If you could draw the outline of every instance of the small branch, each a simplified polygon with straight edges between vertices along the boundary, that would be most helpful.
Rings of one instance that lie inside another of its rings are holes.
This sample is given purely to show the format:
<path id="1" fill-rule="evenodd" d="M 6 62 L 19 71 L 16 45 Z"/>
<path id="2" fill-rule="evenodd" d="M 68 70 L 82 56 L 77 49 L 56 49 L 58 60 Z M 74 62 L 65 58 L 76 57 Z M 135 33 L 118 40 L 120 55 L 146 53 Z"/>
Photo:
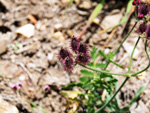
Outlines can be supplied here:
<path id="1" fill-rule="evenodd" d="M 148 63 L 147 67 L 140 71 L 135 73 L 131 74 L 131 76 L 135 76 L 143 72 L 149 68 L 150 66 L 150 57 L 147 50 L 147 41 L 146 39 L 145 46 L 145 51 L 147 55 L 149 61 L 149 65 Z"/>
<path id="2" fill-rule="evenodd" d="M 131 54 L 129 64 L 128 69 L 128 73 L 130 73 L 132 61 L 134 52 L 140 39 L 140 37 L 138 37 L 138 39 L 135 45 Z"/>
<path id="3" fill-rule="evenodd" d="M 90 67 L 86 65 L 78 64 L 81 65 L 83 67 L 84 67 L 93 71 L 94 71 L 106 74 L 115 75 L 122 76 L 126 76 L 127 77 L 131 75 L 127 74 L 123 74 L 119 73 L 114 73 L 101 70 L 99 70 L 95 68 Z"/>
<path id="4" fill-rule="evenodd" d="M 104 109 L 113 99 L 121 89 L 124 85 L 129 79 L 131 77 L 126 77 L 126 78 L 122 84 L 119 88 L 114 94 L 109 101 L 106 102 L 100 109 L 95 112 L 96 113 L 100 113 L 100 111 Z M 136 75 L 137 75 L 137 73 L 139 74 L 140 73 L 144 71 L 150 67 L 150 57 L 147 51 L 147 41 L 146 39 L 145 46 L 145 51 L 148 57 L 149 61 L 149 63 L 147 67 L 140 71 L 139 72 L 131 74 L 131 76 Z M 130 59 L 129 68 L 128 72 L 130 73 L 130 71 L 132 59 L 135 49 L 136 48 L 139 41 L 140 37 L 139 37 L 133 49 Z"/>
<path id="5" fill-rule="evenodd" d="M 82 35 L 86 32 L 86 30 L 90 27 L 91 23 L 88 23 L 83 29 L 78 36 L 77 39 L 80 39 Z"/>
<path id="6" fill-rule="evenodd" d="M 102 111 L 113 99 L 124 85 L 127 81 L 128 81 L 129 77 L 126 77 L 126 78 L 122 84 L 119 88 L 114 94 L 109 101 L 106 102 L 100 109 L 95 112 L 96 113 L 101 113 L 101 109 Z"/>

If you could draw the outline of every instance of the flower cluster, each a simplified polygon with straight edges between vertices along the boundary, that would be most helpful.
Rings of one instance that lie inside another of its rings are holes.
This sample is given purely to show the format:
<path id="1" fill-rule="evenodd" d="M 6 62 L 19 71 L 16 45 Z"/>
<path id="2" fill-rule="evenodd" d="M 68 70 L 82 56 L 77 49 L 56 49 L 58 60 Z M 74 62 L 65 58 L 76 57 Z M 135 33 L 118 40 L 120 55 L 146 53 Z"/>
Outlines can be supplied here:
<path id="1" fill-rule="evenodd" d="M 149 11 L 150 13 L 150 8 L 149 4 L 141 2 L 140 0 L 134 0 L 133 3 L 133 5 L 136 5 L 137 12 L 136 10 L 137 14 L 137 18 L 143 22 L 139 25 L 138 31 L 141 37 L 146 37 L 148 40 L 150 37 L 150 24 L 148 24 L 148 22 L 150 19 L 149 18 L 150 14 Z"/>
<path id="2" fill-rule="evenodd" d="M 49 85 L 45 85 L 44 87 L 44 91 L 47 92 L 50 90 L 50 86 Z"/>
<path id="3" fill-rule="evenodd" d="M 144 3 L 143 3 L 139 0 L 134 0 L 133 3 L 134 6 L 135 4 L 138 10 L 137 13 L 138 13 L 137 16 L 139 19 L 143 19 L 148 13 L 149 15 L 150 9 L 150 8 L 148 4 Z"/>
<path id="4" fill-rule="evenodd" d="M 21 82 L 20 81 L 17 85 L 15 84 L 12 85 L 11 88 L 13 91 L 16 91 L 20 89 L 21 87 L 22 89 L 22 85 L 23 86 Z"/>
<path id="5" fill-rule="evenodd" d="M 143 37 L 147 37 L 145 38 L 150 39 L 150 24 L 149 24 L 144 21 L 145 22 L 142 22 L 139 26 L 138 31 L 142 38 Z"/>
<path id="6" fill-rule="evenodd" d="M 70 44 L 70 46 L 72 50 L 75 54 L 75 56 L 72 55 L 69 50 L 65 49 L 66 48 L 61 48 L 59 52 L 59 56 L 58 54 L 59 59 L 62 63 L 65 70 L 69 72 L 73 72 L 72 71 L 75 65 L 75 63 L 78 63 L 86 65 L 89 61 L 90 59 L 88 47 L 87 45 L 79 41 L 79 39 L 77 39 L 77 38 L 73 36 L 71 39 Z"/>

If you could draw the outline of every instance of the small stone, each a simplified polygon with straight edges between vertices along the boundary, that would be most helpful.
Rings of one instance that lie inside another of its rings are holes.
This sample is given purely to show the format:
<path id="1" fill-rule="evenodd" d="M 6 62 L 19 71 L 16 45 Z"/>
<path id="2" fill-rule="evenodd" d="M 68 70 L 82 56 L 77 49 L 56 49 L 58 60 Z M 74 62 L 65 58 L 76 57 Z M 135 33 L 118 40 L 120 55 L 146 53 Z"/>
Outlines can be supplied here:
<path id="1" fill-rule="evenodd" d="M 19 76 L 19 80 L 22 81 L 26 80 L 25 79 L 25 77 L 26 76 L 23 75 Z"/>
<path id="2" fill-rule="evenodd" d="M 60 41 L 65 41 L 65 38 L 62 32 L 55 32 L 57 33 L 53 33 L 55 34 L 53 35 L 55 39 L 59 40 Z"/>
<path id="3" fill-rule="evenodd" d="M 105 17 L 100 25 L 103 29 L 106 29 L 114 26 L 119 24 L 120 20 L 122 17 L 122 16 L 119 12 L 118 14 L 110 15 L 109 15 Z M 112 29 L 109 29 L 111 30 L 108 30 L 109 33 Z"/>
<path id="4" fill-rule="evenodd" d="M 78 14 L 82 16 L 86 16 L 89 15 L 89 12 L 80 10 L 77 10 Z"/>
<path id="5" fill-rule="evenodd" d="M 139 73 L 138 79 L 143 80 L 146 78 L 147 73 L 145 71 L 143 72 L 140 74 Z"/>
<path id="6" fill-rule="evenodd" d="M 92 4 L 90 0 L 84 0 L 79 6 L 80 8 L 88 10 L 89 9 L 92 7 Z"/>
<path id="7" fill-rule="evenodd" d="M 53 53 L 48 53 L 48 60 L 52 60 L 54 55 Z"/>
<path id="8" fill-rule="evenodd" d="M 129 55 L 131 55 L 132 51 L 134 47 L 134 45 L 128 42 L 124 42 L 123 46 L 126 51 L 128 54 Z M 139 49 L 137 48 L 136 47 L 133 57 L 133 59 L 137 60 L 140 53 Z"/>
<path id="9" fill-rule="evenodd" d="M 19 113 L 17 108 L 13 105 L 10 104 L 2 99 L 1 95 L 0 97 L 0 113 Z"/>
<path id="10" fill-rule="evenodd" d="M 67 30 L 67 33 L 71 38 L 73 34 L 72 30 Z"/>
<path id="11" fill-rule="evenodd" d="M 66 5 L 69 4 L 70 0 L 62 0 L 62 3 Z"/>
<path id="12" fill-rule="evenodd" d="M 12 1 L 8 0 L 0 0 L 0 1 L 2 4 L 3 5 L 7 8 L 6 9 L 10 10 L 11 9 L 13 4 Z"/>
<path id="13" fill-rule="evenodd" d="M 79 5 L 80 1 L 81 0 L 74 0 L 77 5 Z"/>
<path id="14" fill-rule="evenodd" d="M 93 23 L 97 24 L 98 26 L 100 22 L 101 21 L 97 18 L 95 18 L 93 21 Z"/>
<path id="15" fill-rule="evenodd" d="M 26 65 L 30 68 L 34 68 L 32 69 L 36 68 L 36 65 L 33 63 L 29 63 Z"/>
<path id="16" fill-rule="evenodd" d="M 55 30 L 61 30 L 63 27 L 63 25 L 61 24 L 55 24 L 54 26 Z"/>
<path id="17" fill-rule="evenodd" d="M 22 35 L 27 38 L 29 38 L 34 35 L 35 29 L 35 28 L 32 24 L 29 24 L 25 25 L 19 28 L 16 32 L 17 33 Z"/>
<path id="18" fill-rule="evenodd" d="M 0 54 L 2 54 L 6 52 L 7 50 L 8 49 L 5 41 L 0 41 L 0 46 L 1 44 L 0 50 Z"/>

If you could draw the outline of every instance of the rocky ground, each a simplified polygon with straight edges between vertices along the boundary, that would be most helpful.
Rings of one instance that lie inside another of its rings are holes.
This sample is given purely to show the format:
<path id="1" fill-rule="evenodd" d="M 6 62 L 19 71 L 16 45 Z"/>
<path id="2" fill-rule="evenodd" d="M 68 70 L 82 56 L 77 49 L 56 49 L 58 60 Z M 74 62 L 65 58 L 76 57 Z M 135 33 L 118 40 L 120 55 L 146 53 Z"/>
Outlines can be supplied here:
<path id="1" fill-rule="evenodd" d="M 58 51 L 61 47 L 69 47 L 69 41 L 72 35 L 77 36 L 86 24 L 89 17 L 94 8 L 101 0 L 74 0 L 70 7 L 66 8 L 69 0 L 0 0 L 0 56 L 0 93 L 1 101 L 6 101 L 13 106 L 17 107 L 20 113 L 45 113 L 40 109 L 36 108 L 31 110 L 32 107 L 29 101 L 33 102 L 44 109 L 49 113 L 64 113 L 67 100 L 60 94 L 62 86 L 74 81 L 78 81 L 79 76 L 81 76 L 80 71 L 81 67 L 77 67 L 71 75 L 64 71 L 57 57 Z M 104 50 L 106 54 L 110 51 L 114 51 L 135 22 L 134 14 L 132 14 L 124 25 L 118 27 L 111 32 L 111 31 L 100 34 L 100 31 L 109 27 L 117 24 L 124 15 L 126 5 L 124 2 L 117 0 L 106 0 L 105 6 L 99 14 L 97 18 L 98 22 L 92 24 L 91 26 L 81 38 L 83 42 L 87 43 L 90 47 L 95 46 L 102 50 Z M 138 100 L 131 108 L 132 113 L 150 113 L 150 96 L 149 69 L 144 72 L 142 77 L 138 78 L 131 78 L 123 88 L 119 94 L 120 99 L 120 103 L 123 107 L 132 98 L 140 87 L 145 83 L 147 83 L 147 87 Z M 117 55 L 114 60 L 126 68 L 125 69 L 121 69 L 111 64 L 107 67 L 112 71 L 123 73 L 127 72 L 128 63 L 131 51 L 138 36 L 136 27 Z M 135 52 L 134 58 L 131 71 L 134 72 L 141 70 L 148 64 L 148 60 L 144 51 L 144 40 L 141 39 Z M 21 89 L 22 95 L 14 92 L 10 87 L 11 85 L 19 83 L 17 82 L 23 82 L 23 88 Z M 50 91 L 43 95 L 43 87 L 48 84 L 50 87 Z M 118 77 L 119 81 L 120 85 L 125 77 Z M 20 29 L 23 25 L 27 25 L 25 29 Z M 1 106 L 0 111 L 2 111 Z M 27 32 L 23 32 L 27 30 Z"/>

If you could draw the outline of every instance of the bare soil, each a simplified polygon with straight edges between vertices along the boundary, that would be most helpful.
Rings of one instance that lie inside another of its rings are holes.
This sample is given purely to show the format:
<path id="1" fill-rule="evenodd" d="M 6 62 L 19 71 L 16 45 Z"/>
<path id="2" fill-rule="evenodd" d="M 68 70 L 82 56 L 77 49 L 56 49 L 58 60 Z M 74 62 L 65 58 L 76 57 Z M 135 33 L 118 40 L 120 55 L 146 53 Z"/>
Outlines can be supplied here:
<path id="1" fill-rule="evenodd" d="M 71 6 L 66 9 L 66 4 L 61 1 L 65 0 L 7 0 L 4 2 L 0 0 L 0 55 L 0 75 L 3 75 L 0 79 L 0 96 L 5 100 L 14 105 L 18 108 L 20 113 L 43 113 L 40 109 L 31 110 L 32 106 L 26 99 L 26 98 L 44 109 L 49 113 L 64 113 L 66 108 L 67 102 L 66 98 L 61 95 L 61 87 L 71 82 L 78 81 L 79 77 L 81 76 L 80 71 L 81 67 L 78 66 L 74 71 L 70 74 L 64 71 L 59 61 L 57 56 L 58 52 L 61 47 L 69 47 L 69 41 L 72 35 L 78 36 L 84 26 L 86 25 L 88 18 L 96 5 L 98 4 L 100 0 L 95 1 L 93 0 L 86 0 L 89 4 L 89 6 L 79 6 L 83 4 L 83 0 L 75 0 Z M 99 14 L 97 18 L 100 20 L 99 24 L 92 24 L 91 26 L 81 38 L 81 40 L 89 45 L 90 47 L 95 46 L 107 53 L 110 51 L 114 51 L 119 45 L 123 38 L 131 28 L 135 22 L 134 14 L 131 15 L 127 23 L 124 25 L 117 27 L 110 39 L 111 32 L 106 32 L 100 35 L 99 33 L 103 28 L 102 24 L 105 17 L 117 15 L 114 19 L 122 17 L 125 13 L 126 2 L 115 0 L 106 0 L 106 3 L 103 9 Z M 150 86 L 149 77 L 150 73 L 149 69 L 143 74 L 143 78 L 130 78 L 119 94 L 121 106 L 125 106 L 134 96 L 139 88 L 144 84 L 147 83 L 147 87 L 142 94 L 135 104 L 131 108 L 131 113 L 150 113 Z M 112 64 L 107 68 L 114 72 L 123 73 L 127 72 L 128 63 L 131 51 L 138 37 L 136 27 L 120 50 L 114 60 L 121 65 L 125 67 L 125 69 L 121 69 L 117 67 Z M 144 41 L 145 40 L 141 39 L 136 51 L 132 65 L 133 65 L 131 71 L 135 72 L 140 70 L 147 66 L 148 60 L 144 51 Z M 29 24 L 29 23 L 35 26 L 35 31 L 33 36 L 29 38 L 24 37 L 16 33 L 17 29 L 24 25 Z M 19 81 L 23 83 L 23 87 L 21 91 L 24 96 L 20 96 L 11 89 L 10 86 L 19 82 Z M 43 87 L 48 84 L 50 87 L 50 91 L 43 95 Z M 29 14 L 33 15 L 36 18 L 37 22 L 35 25 L 28 17 Z M 117 77 L 120 85 L 123 81 L 124 77 Z M 98 61 L 102 62 L 102 58 Z M 105 24 L 108 24 L 106 20 Z"/>

